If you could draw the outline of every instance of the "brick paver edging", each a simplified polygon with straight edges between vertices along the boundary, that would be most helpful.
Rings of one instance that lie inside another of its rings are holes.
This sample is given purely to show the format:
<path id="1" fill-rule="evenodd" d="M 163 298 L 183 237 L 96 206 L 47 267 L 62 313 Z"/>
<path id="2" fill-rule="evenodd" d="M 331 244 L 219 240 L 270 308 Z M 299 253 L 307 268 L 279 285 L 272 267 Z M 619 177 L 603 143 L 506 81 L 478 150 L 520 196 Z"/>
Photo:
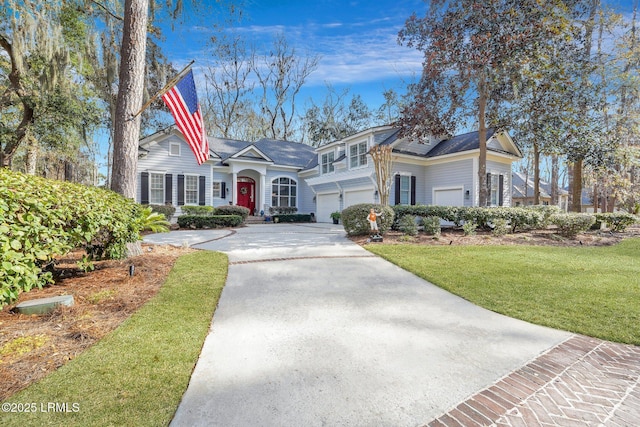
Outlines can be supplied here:
<path id="1" fill-rule="evenodd" d="M 517 426 L 640 426 L 640 347 L 608 342 L 583 336 L 575 335 L 551 349 L 523 367 L 511 373 L 428 424 L 429 427 Z"/>

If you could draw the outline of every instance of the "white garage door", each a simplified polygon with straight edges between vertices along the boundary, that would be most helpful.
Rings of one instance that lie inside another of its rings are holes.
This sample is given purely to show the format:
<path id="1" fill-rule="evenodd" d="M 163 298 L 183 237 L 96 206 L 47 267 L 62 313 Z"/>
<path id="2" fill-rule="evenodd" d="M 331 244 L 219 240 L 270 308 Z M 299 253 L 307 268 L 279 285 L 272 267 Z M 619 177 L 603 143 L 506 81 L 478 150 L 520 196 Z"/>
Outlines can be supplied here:
<path id="1" fill-rule="evenodd" d="M 441 206 L 463 206 L 464 203 L 463 198 L 463 190 L 459 188 L 455 189 L 442 189 L 434 190 L 434 205 Z"/>
<path id="2" fill-rule="evenodd" d="M 317 222 L 326 223 L 332 222 L 330 215 L 332 212 L 340 210 L 339 194 L 337 193 L 321 194 L 317 195 L 316 199 L 316 203 L 317 209 L 316 218 Z"/>
<path id="3" fill-rule="evenodd" d="M 374 191 L 373 189 L 365 189 L 367 190 L 349 191 L 345 191 L 344 196 L 344 208 L 357 204 L 364 203 L 374 203 L 373 197 Z"/>

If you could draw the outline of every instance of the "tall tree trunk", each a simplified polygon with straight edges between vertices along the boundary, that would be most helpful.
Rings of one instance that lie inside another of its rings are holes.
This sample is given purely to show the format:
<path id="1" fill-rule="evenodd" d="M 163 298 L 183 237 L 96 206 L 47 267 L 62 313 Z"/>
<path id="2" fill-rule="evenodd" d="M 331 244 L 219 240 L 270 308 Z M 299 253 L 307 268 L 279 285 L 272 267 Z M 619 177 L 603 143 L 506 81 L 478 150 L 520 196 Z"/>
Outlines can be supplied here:
<path id="1" fill-rule="evenodd" d="M 537 143 L 533 143 L 534 153 L 534 205 L 540 205 L 540 153 L 539 148 Z"/>
<path id="2" fill-rule="evenodd" d="M 571 190 L 572 194 L 572 204 L 571 211 L 576 212 L 582 212 L 582 173 L 583 159 L 577 159 L 573 164 L 573 175 L 572 177 L 573 181 Z"/>
<path id="3" fill-rule="evenodd" d="M 37 170 L 38 150 L 38 144 L 35 138 L 30 135 L 27 139 L 28 144 L 26 148 L 25 167 L 25 173 L 28 175 L 35 175 Z"/>
<path id="4" fill-rule="evenodd" d="M 479 160 L 478 171 L 479 193 L 479 206 L 487 206 L 488 202 L 488 196 L 486 175 L 487 153 L 486 139 L 487 134 L 485 113 L 486 113 L 487 102 L 486 83 L 484 73 L 483 71 L 480 75 L 480 79 L 478 87 L 478 123 L 479 127 L 478 131 L 479 143 Z"/>
<path id="5" fill-rule="evenodd" d="M 114 137 L 113 169 L 111 180 L 111 189 L 128 198 L 135 198 L 136 192 L 136 176 L 141 117 L 131 118 L 142 106 L 144 77 L 149 0 L 125 0 L 125 13 L 119 80 Z"/>
<path id="6" fill-rule="evenodd" d="M 557 154 L 552 154 L 551 157 L 551 184 L 550 182 L 551 190 L 550 188 L 551 194 L 551 205 L 557 206 L 559 201 L 558 180 L 559 182 L 559 163 Z"/>

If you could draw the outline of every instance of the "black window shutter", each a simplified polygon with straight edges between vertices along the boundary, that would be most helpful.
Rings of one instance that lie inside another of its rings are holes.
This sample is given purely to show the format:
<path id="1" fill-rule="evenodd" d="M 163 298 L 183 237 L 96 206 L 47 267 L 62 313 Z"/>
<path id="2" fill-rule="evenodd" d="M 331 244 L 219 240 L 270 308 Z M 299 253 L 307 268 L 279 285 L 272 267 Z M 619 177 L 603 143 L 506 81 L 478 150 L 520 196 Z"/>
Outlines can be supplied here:
<path id="1" fill-rule="evenodd" d="M 499 179 L 498 196 L 498 204 L 499 206 L 503 206 L 503 191 L 504 179 L 504 175 L 499 175 Z"/>
<path id="2" fill-rule="evenodd" d="M 204 176 L 199 176 L 199 194 L 198 199 L 200 207 L 205 205 L 206 191 L 205 185 L 206 183 L 206 177 Z"/>
<path id="3" fill-rule="evenodd" d="M 165 177 L 165 204 L 169 205 L 173 205 L 172 190 L 173 174 L 166 174 Z"/>
<path id="4" fill-rule="evenodd" d="M 140 203 L 143 204 L 149 204 L 149 173 L 147 172 L 141 172 L 141 198 Z"/>
<path id="5" fill-rule="evenodd" d="M 416 178 L 415 176 L 411 176 L 411 182 L 410 197 L 410 201 L 411 205 L 416 205 Z"/>
<path id="6" fill-rule="evenodd" d="M 185 182 L 184 175 L 178 175 L 177 179 L 178 191 L 178 206 L 181 206 L 185 204 Z"/>
<path id="7" fill-rule="evenodd" d="M 399 205 L 400 203 L 400 179 L 401 179 L 399 174 L 395 175 L 395 205 Z"/>
<path id="8" fill-rule="evenodd" d="M 487 172 L 486 181 L 487 193 L 487 197 L 486 206 L 490 206 L 491 204 L 491 174 Z"/>
<path id="9" fill-rule="evenodd" d="M 221 182 L 221 198 L 225 199 L 226 197 L 226 182 Z"/>

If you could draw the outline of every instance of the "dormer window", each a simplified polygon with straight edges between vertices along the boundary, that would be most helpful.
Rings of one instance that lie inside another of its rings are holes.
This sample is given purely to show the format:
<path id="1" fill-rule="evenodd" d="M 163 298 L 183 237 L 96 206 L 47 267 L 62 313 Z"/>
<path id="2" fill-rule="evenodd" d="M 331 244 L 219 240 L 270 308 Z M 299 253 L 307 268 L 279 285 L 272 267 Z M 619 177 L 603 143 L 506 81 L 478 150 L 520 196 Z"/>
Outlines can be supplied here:
<path id="1" fill-rule="evenodd" d="M 355 168 L 367 165 L 367 142 L 365 141 L 360 143 L 356 144 L 350 146 L 349 156 L 350 162 L 350 168 Z"/>
<path id="2" fill-rule="evenodd" d="M 333 151 L 328 153 L 322 154 L 321 158 L 321 162 L 322 174 L 326 174 L 329 173 L 334 172 L 334 167 L 333 163 L 335 159 L 335 154 Z"/>

